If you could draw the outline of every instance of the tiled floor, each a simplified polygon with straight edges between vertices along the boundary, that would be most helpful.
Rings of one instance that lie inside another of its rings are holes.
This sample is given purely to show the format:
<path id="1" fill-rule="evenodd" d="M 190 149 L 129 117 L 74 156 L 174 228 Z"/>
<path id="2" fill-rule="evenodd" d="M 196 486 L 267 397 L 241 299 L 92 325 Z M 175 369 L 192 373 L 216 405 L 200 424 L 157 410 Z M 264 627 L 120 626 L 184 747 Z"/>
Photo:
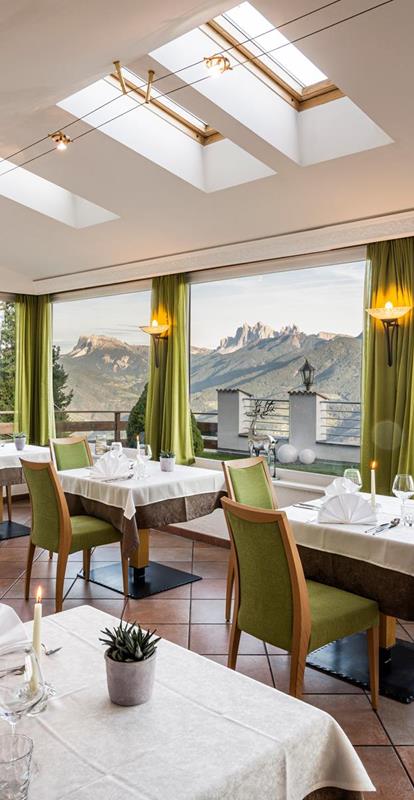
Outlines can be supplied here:
<path id="1" fill-rule="evenodd" d="M 151 558 L 201 576 L 204 580 L 140 601 L 128 601 L 126 618 L 156 628 L 161 636 L 224 664 L 226 659 L 229 628 L 224 621 L 224 604 L 227 551 L 158 532 L 151 532 Z M 414 800 L 414 703 L 406 706 L 381 697 L 378 714 L 372 710 L 367 696 L 363 691 L 307 668 L 305 680 L 305 700 L 335 717 L 351 739 L 377 788 L 375 795 L 366 795 L 377 800 Z M 285 691 L 288 685 L 289 657 L 282 651 L 243 634 L 237 668 L 252 678 Z M 24 576 L 27 540 L 22 538 L 0 543 L 0 600 L 13 606 L 24 621 L 33 616 L 33 598 L 24 602 Z M 124 603 L 120 595 L 76 578 L 82 556 L 77 554 L 70 558 L 67 571 L 65 609 L 87 603 L 117 615 L 121 614 Z M 44 593 L 44 614 L 54 613 L 54 603 L 56 558 L 50 562 L 47 552 L 39 552 L 33 565 L 31 595 L 40 582 Z M 93 562 L 119 560 L 119 547 L 99 548 L 93 555 Z M 15 504 L 15 520 L 30 524 L 30 508 L 22 501 Z M 414 623 L 399 627 L 400 636 L 414 641 Z"/>

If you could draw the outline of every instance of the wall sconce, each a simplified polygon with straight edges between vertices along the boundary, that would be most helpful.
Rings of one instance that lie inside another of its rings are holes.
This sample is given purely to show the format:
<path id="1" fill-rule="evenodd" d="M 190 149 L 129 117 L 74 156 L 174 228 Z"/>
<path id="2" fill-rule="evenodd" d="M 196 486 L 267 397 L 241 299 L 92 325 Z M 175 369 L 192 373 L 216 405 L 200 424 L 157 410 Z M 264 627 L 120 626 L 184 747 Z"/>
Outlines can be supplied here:
<path id="1" fill-rule="evenodd" d="M 315 368 L 309 363 L 308 359 L 306 359 L 303 365 L 299 370 L 300 374 L 301 373 L 303 385 L 304 385 L 307 392 L 310 388 L 313 385 L 314 379 Z"/>
<path id="2" fill-rule="evenodd" d="M 160 338 L 166 335 L 169 329 L 169 324 L 158 324 L 158 320 L 153 319 L 150 326 L 140 326 L 140 329 L 145 333 L 151 336 L 154 344 L 154 351 L 155 365 L 157 369 L 159 366 L 159 346 Z"/>
<path id="3" fill-rule="evenodd" d="M 385 331 L 387 351 L 387 360 L 388 366 L 392 366 L 393 360 L 394 338 L 398 336 L 399 320 L 403 317 L 411 310 L 412 306 L 396 307 L 389 301 L 387 301 L 383 308 L 371 308 L 367 309 L 370 316 L 381 321 Z"/>

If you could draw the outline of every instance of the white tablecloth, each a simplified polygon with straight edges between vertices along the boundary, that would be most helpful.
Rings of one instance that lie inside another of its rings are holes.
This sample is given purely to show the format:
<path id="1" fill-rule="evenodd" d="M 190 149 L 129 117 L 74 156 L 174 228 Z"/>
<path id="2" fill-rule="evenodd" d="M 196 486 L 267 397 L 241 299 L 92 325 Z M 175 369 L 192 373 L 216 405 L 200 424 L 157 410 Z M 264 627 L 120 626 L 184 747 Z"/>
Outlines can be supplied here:
<path id="1" fill-rule="evenodd" d="M 82 496 L 105 504 L 123 509 L 125 518 L 132 519 L 137 507 L 177 498 L 226 490 L 223 473 L 218 471 L 177 465 L 173 472 L 161 472 L 159 462 L 147 462 L 149 477 L 140 480 L 132 479 L 120 481 L 103 482 L 92 479 L 87 468 L 61 471 L 58 473 L 63 488 L 65 492 Z"/>
<path id="2" fill-rule="evenodd" d="M 35 769 L 30 792 L 31 800 L 161 800 L 301 800 L 313 791 L 326 785 L 356 791 L 372 791 L 373 787 L 357 755 L 339 725 L 324 712 L 166 641 L 159 643 L 154 694 L 150 702 L 142 706 L 123 708 L 111 704 L 108 698 L 102 645 L 98 643 L 101 628 L 114 622 L 113 618 L 96 609 L 84 606 L 48 617 L 43 622 L 42 639 L 48 647 L 64 646 L 58 654 L 42 659 L 45 676 L 58 691 L 43 714 L 20 722 L 17 729 L 33 737 Z M 7 723 L 0 723 L 0 732 L 7 732 Z"/>
<path id="3" fill-rule="evenodd" d="M 50 461 L 50 452 L 48 447 L 44 447 L 32 445 L 26 445 L 23 451 L 17 451 L 14 443 L 7 443 L 0 446 L 0 470 L 6 468 L 20 468 L 21 466 L 20 457 L 31 461 L 44 462 Z"/>
<path id="4" fill-rule="evenodd" d="M 374 535 L 366 532 L 370 526 L 366 524 L 362 525 L 340 524 L 334 525 L 316 522 L 317 511 L 290 506 L 284 509 L 291 524 L 296 541 L 300 545 L 341 555 L 414 576 L 414 527 L 399 526 Z M 395 517 L 400 517 L 400 502 L 394 497 L 377 496 L 377 499 L 382 508 L 378 514 L 378 524 L 389 521 Z M 414 501 L 408 501 L 406 509 L 414 515 Z M 319 506 L 324 500 L 310 501 Z"/>

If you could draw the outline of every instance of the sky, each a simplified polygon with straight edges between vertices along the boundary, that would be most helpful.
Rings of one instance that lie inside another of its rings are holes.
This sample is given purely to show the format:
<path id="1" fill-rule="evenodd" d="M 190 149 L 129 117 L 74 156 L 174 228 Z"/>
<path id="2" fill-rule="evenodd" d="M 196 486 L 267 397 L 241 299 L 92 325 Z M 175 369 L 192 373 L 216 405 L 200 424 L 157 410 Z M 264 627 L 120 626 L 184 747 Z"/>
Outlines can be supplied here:
<path id="1" fill-rule="evenodd" d="M 303 269 L 193 285 L 191 289 L 191 343 L 195 346 L 215 348 L 222 337 L 231 336 L 244 321 L 253 324 L 260 321 L 278 330 L 283 326 L 295 324 L 307 334 L 323 331 L 357 336 L 362 331 L 364 262 L 343 265 Z M 54 304 L 54 342 L 61 346 L 62 352 L 68 352 L 76 343 L 80 335 L 93 334 L 111 336 L 135 344 L 148 344 L 148 337 L 139 330 L 139 326 L 148 324 L 150 312 L 150 292 L 143 292 L 100 298 L 58 303 Z"/>

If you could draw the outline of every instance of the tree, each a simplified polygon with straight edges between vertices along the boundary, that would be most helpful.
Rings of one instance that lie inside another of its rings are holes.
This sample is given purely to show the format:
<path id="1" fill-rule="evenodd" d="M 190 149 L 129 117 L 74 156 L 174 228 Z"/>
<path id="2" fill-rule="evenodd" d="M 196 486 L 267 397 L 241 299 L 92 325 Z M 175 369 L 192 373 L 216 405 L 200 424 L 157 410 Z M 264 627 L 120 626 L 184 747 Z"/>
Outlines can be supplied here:
<path id="1" fill-rule="evenodd" d="M 11 302 L 5 302 L 0 304 L 0 314 L 2 318 L 0 332 L 0 410 L 13 412 L 14 406 L 15 382 L 15 304 Z"/>
<path id="2" fill-rule="evenodd" d="M 127 443 L 129 447 L 135 447 L 137 435 L 145 431 L 145 420 L 148 386 L 147 382 L 137 402 L 130 412 L 127 429 Z M 204 445 L 200 430 L 193 413 L 191 411 L 191 423 L 193 444 L 194 454 L 198 456 L 202 454 L 204 449 Z"/>
<path id="3" fill-rule="evenodd" d="M 60 346 L 53 345 L 52 350 L 53 380 L 53 393 L 56 421 L 65 421 L 68 417 L 66 411 L 72 400 L 74 391 L 67 388 L 68 374 L 65 370 L 63 365 L 60 360 Z"/>

